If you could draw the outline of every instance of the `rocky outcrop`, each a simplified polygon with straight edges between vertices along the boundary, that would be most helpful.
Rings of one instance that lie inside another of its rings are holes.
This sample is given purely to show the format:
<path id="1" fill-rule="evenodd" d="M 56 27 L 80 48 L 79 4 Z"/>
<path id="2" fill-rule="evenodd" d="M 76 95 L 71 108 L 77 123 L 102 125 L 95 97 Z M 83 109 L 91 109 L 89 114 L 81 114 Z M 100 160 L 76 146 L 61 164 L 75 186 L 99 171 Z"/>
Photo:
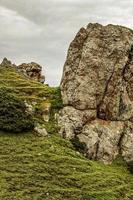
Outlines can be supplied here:
<path id="1" fill-rule="evenodd" d="M 32 62 L 27 64 L 25 63 L 24 63 L 18 66 L 18 70 L 21 72 L 26 76 L 27 76 L 31 79 L 35 81 L 37 81 L 43 83 L 45 82 L 45 77 L 46 76 L 42 75 L 42 67 L 38 64 L 34 62 Z"/>
<path id="2" fill-rule="evenodd" d="M 2 66 L 13 66 L 12 62 L 10 61 L 5 57 L 2 62 L 1 65 Z"/>
<path id="3" fill-rule="evenodd" d="M 18 66 L 14 64 L 6 58 L 4 58 L 1 64 L 0 65 L 0 66 L 7 67 L 14 67 L 18 72 L 27 77 L 35 81 L 37 81 L 41 83 L 44 83 L 45 81 L 45 77 L 46 76 L 42 75 L 42 67 L 38 64 L 34 62 L 28 63 L 29 64 L 24 63 Z"/>
<path id="4" fill-rule="evenodd" d="M 63 75 L 61 83 L 61 90 L 64 107 L 60 112 L 58 120 L 60 128 L 60 134 L 64 137 L 71 139 L 78 138 L 80 142 L 86 144 L 85 152 L 87 157 L 91 159 L 100 160 L 106 163 L 111 163 L 120 152 L 128 163 L 133 163 L 133 31 L 125 27 L 112 25 L 103 26 L 99 24 L 89 24 L 86 29 L 82 27 L 70 45 L 68 52 L 67 59 L 64 66 Z"/>

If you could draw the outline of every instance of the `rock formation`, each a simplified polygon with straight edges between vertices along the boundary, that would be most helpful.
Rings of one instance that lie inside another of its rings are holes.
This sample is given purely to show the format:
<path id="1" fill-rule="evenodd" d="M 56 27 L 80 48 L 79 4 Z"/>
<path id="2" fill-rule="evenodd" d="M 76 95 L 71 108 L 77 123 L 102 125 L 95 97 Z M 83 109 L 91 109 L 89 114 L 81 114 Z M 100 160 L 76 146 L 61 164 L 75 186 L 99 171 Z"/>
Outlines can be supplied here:
<path id="1" fill-rule="evenodd" d="M 62 100 L 63 98 L 64 107 L 60 112 L 58 120 L 60 128 L 60 133 L 63 137 L 71 139 L 78 138 L 79 142 L 85 144 L 86 148 L 84 150 L 88 158 L 102 161 L 107 164 L 112 162 L 118 154 L 121 154 L 128 164 L 133 165 L 133 31 L 125 27 L 112 25 L 103 26 L 99 24 L 89 24 L 86 29 L 82 27 L 70 45 L 66 62 L 65 62 L 61 84 Z"/>
<path id="2" fill-rule="evenodd" d="M 14 65 L 10 62 L 12 61 L 10 61 L 6 58 L 4 58 L 1 64 L 1 66 L 12 66 Z"/>
<path id="3" fill-rule="evenodd" d="M 25 63 L 24 63 L 18 66 L 18 70 L 22 72 L 24 75 L 29 77 L 29 78 L 39 82 L 44 83 L 45 81 L 45 77 L 46 76 L 42 75 L 42 67 L 38 64 L 34 62 L 32 62 L 27 64 Z"/>
<path id="4" fill-rule="evenodd" d="M 41 137 L 45 137 L 48 136 L 48 133 L 44 125 L 38 124 L 37 123 L 34 129 L 34 130 L 37 135 Z"/>
<path id="5" fill-rule="evenodd" d="M 6 58 L 4 58 L 1 64 L 1 66 L 9 67 L 13 67 L 19 72 L 25 76 L 35 81 L 37 81 L 43 83 L 45 82 L 45 77 L 46 76 L 42 75 L 42 67 L 38 64 L 34 62 L 28 63 L 29 64 L 24 63 L 18 66 L 17 66 L 10 61 Z"/>

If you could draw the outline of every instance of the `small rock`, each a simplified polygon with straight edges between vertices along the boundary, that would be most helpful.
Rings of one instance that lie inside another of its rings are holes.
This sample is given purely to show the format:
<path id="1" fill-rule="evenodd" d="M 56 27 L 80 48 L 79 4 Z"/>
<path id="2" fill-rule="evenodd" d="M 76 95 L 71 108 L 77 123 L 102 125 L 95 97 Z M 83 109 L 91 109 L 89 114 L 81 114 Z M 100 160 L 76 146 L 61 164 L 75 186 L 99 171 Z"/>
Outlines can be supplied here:
<path id="1" fill-rule="evenodd" d="M 48 136 L 48 134 L 46 130 L 44 125 L 38 124 L 37 124 L 35 128 L 34 127 L 34 131 L 38 134 L 36 135 L 44 137 Z"/>
<path id="2" fill-rule="evenodd" d="M 44 102 L 47 98 L 45 97 L 43 97 Z"/>
<path id="3" fill-rule="evenodd" d="M 34 109 L 32 105 L 28 103 L 27 103 L 26 99 L 24 102 L 26 107 L 27 113 L 32 114 L 34 113 Z"/>
<path id="4" fill-rule="evenodd" d="M 45 122 L 49 122 L 50 116 L 51 103 L 47 103 L 49 102 L 45 103 L 43 107 L 42 108 L 41 113 L 42 111 L 42 117 Z"/>

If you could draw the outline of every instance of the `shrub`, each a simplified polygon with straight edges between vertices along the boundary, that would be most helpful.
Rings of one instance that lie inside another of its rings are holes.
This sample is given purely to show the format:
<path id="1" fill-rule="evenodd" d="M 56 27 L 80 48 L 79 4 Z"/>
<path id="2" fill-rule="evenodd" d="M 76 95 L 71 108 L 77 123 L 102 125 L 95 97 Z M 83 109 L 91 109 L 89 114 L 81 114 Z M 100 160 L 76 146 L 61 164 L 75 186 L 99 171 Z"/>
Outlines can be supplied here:
<path id="1" fill-rule="evenodd" d="M 128 162 L 128 167 L 129 171 L 133 174 L 133 161 L 129 163 Z"/>
<path id="2" fill-rule="evenodd" d="M 0 91 L 0 129 L 3 131 L 9 132 L 13 132 L 17 133 L 19 132 L 28 131 L 34 128 L 34 122 L 32 118 L 26 111 L 26 107 L 23 101 L 18 98 L 13 92 L 12 90 L 11 94 L 6 88 L 1 88 Z"/>
<path id="3" fill-rule="evenodd" d="M 71 139 L 71 141 L 73 145 L 76 150 L 82 153 L 85 153 L 86 151 L 86 144 L 82 142 L 80 142 L 78 137 L 76 136 L 75 138 Z"/>
<path id="4" fill-rule="evenodd" d="M 55 88 L 54 88 L 51 101 L 52 104 L 52 108 L 57 110 L 61 110 L 59 109 L 63 108 L 63 104 L 61 96 L 61 92 L 59 87 Z"/>

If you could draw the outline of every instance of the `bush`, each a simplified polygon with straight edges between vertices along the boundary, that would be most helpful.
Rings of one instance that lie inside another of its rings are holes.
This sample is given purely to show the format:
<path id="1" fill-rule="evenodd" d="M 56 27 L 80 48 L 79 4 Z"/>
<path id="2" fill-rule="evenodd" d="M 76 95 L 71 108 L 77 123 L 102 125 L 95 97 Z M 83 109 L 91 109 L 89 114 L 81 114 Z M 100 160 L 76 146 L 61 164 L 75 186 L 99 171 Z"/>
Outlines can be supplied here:
<path id="1" fill-rule="evenodd" d="M 1 88 L 0 91 L 0 130 L 8 132 L 13 132 L 18 133 L 20 132 L 32 130 L 34 127 L 34 122 L 32 118 L 26 111 L 26 107 L 23 101 L 18 98 L 13 92 L 13 90 L 10 94 L 9 90 L 5 89 L 6 88 Z"/>
<path id="2" fill-rule="evenodd" d="M 78 137 L 76 136 L 75 138 L 71 139 L 71 141 L 73 145 L 76 150 L 82 153 L 85 153 L 86 151 L 86 144 L 82 142 L 80 142 Z"/>
<path id="3" fill-rule="evenodd" d="M 63 108 L 63 104 L 61 96 L 61 92 L 59 87 L 55 88 L 54 88 L 51 101 L 52 105 L 52 108 L 58 110 L 62 109 Z"/>
<path id="4" fill-rule="evenodd" d="M 133 174 L 133 161 L 129 163 L 128 162 L 128 167 L 129 171 Z"/>

